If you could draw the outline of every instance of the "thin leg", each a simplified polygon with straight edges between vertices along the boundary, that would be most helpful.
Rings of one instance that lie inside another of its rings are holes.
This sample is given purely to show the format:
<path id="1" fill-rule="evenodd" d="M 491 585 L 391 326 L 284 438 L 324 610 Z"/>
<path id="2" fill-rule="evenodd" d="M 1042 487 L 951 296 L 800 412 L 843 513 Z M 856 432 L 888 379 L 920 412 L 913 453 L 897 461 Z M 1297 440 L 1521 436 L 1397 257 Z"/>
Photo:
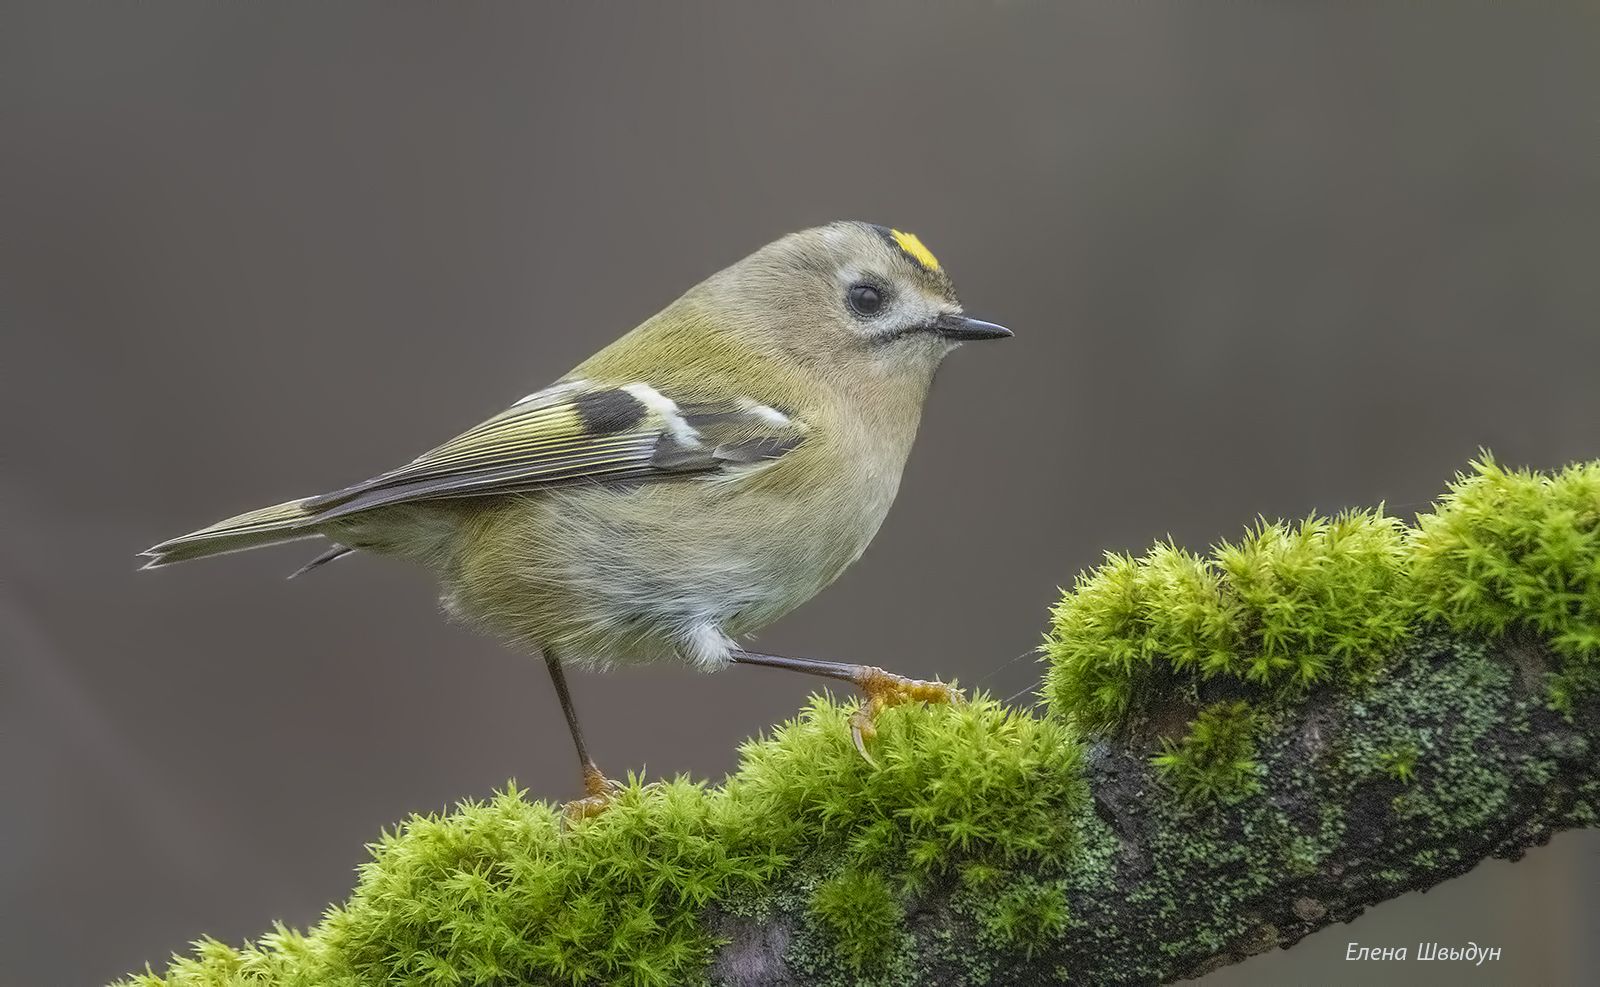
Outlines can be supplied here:
<path id="1" fill-rule="evenodd" d="M 568 804 L 567 809 L 570 816 L 585 817 L 596 814 L 605 808 L 616 786 L 606 778 L 588 754 L 564 672 L 558 658 L 553 653 L 545 652 L 546 665 L 563 711 L 581 768 L 586 794 L 584 799 Z"/>
<path id="2" fill-rule="evenodd" d="M 910 701 L 949 703 L 959 699 L 961 693 L 945 683 L 911 679 L 889 673 L 880 667 L 808 658 L 798 658 L 735 650 L 730 655 L 732 662 L 785 669 L 850 682 L 863 690 L 868 696 L 868 704 L 851 715 L 850 723 L 853 742 L 863 757 L 871 763 L 876 764 L 866 747 L 865 740 L 876 734 L 873 720 L 880 711 L 888 706 Z"/>
<path id="3" fill-rule="evenodd" d="M 731 661 L 739 663 L 778 668 L 840 680 L 862 685 L 862 680 L 872 671 L 880 671 L 869 666 L 819 659 L 773 655 L 735 649 L 730 653 Z"/>

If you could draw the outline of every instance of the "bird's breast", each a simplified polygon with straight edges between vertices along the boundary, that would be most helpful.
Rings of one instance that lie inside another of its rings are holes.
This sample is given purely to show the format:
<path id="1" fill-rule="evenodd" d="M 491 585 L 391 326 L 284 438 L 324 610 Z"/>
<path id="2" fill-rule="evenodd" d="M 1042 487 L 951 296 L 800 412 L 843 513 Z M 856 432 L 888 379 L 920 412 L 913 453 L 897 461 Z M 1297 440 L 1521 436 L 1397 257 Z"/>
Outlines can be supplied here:
<path id="1" fill-rule="evenodd" d="M 892 504 L 899 481 L 898 465 L 852 461 L 828 474 L 811 473 L 831 462 L 827 451 L 808 442 L 779 460 L 733 476 L 687 478 L 632 487 L 582 486 L 514 498 L 480 514 L 466 533 L 446 588 L 450 609 L 476 624 L 531 646 L 553 647 L 581 661 L 616 662 L 657 660 L 684 627 L 708 622 L 735 636 L 756 630 L 798 607 L 839 576 L 865 550 Z"/>

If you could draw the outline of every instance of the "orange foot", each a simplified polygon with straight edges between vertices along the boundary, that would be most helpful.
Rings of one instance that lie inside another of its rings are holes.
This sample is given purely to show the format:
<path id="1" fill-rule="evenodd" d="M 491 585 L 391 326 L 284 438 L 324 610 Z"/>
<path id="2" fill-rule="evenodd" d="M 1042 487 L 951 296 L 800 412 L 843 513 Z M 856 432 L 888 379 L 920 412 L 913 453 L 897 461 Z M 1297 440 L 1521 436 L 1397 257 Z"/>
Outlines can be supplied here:
<path id="1" fill-rule="evenodd" d="M 866 741 L 876 735 L 875 718 L 885 708 L 907 702 L 926 702 L 953 703 L 962 699 L 962 692 L 942 682 L 917 680 L 895 675 L 877 667 L 868 666 L 853 682 L 866 693 L 867 701 L 852 714 L 849 720 L 853 742 L 861 756 L 876 768 L 877 764 L 867 749 Z"/>
<path id="2" fill-rule="evenodd" d="M 573 823 L 599 815 L 609 808 L 615 796 L 623 790 L 623 786 L 605 777 L 596 765 L 591 762 L 584 765 L 583 772 L 586 794 L 583 798 L 566 803 L 564 810 L 567 819 Z"/>

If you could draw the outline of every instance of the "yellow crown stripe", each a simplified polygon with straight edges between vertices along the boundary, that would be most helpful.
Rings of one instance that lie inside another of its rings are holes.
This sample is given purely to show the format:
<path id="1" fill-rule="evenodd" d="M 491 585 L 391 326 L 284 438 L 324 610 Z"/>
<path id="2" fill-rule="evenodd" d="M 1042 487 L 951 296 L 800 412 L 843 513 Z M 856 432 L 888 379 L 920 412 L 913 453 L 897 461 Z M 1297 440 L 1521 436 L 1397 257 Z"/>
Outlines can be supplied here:
<path id="1" fill-rule="evenodd" d="M 940 263 L 933 254 L 916 235 L 898 230 L 891 230 L 891 234 L 902 250 L 929 271 L 940 271 Z"/>

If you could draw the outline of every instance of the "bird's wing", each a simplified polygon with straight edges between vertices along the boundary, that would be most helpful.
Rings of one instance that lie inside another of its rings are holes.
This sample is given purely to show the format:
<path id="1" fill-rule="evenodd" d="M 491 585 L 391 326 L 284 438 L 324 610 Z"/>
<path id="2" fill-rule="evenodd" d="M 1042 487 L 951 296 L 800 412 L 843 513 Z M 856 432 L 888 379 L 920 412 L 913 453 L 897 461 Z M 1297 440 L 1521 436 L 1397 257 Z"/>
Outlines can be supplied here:
<path id="1" fill-rule="evenodd" d="M 678 400 L 643 382 L 609 388 L 571 380 L 536 393 L 402 467 L 305 502 L 302 506 L 319 521 L 401 502 L 514 493 L 585 482 L 639 482 L 732 470 L 782 457 L 804 440 L 805 425 L 785 411 L 747 398 L 717 402 Z"/>

